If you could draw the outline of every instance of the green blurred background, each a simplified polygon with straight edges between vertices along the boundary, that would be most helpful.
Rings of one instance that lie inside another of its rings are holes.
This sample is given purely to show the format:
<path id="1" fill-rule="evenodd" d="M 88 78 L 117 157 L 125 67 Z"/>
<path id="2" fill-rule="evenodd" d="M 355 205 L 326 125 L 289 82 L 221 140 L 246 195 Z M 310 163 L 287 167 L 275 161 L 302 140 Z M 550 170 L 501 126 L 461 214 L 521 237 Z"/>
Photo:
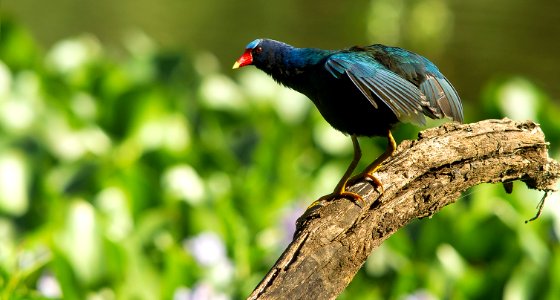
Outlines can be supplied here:
<path id="1" fill-rule="evenodd" d="M 527 1 L 361 0 L 352 2 L 290 1 L 137 1 L 3 0 L 0 5 L 0 299 L 239 299 L 247 296 L 290 241 L 295 220 L 314 199 L 331 191 L 352 157 L 351 140 L 330 128 L 305 97 L 279 86 L 256 69 L 229 70 L 247 43 L 257 37 L 269 37 L 303 47 L 342 48 L 357 44 L 382 43 L 404 47 L 429 57 L 453 83 L 463 98 L 466 122 L 506 116 L 518 120 L 530 119 L 540 123 L 549 141 L 551 157 L 560 158 L 560 88 L 558 81 L 560 38 L 559 2 L 552 0 Z M 517 182 L 513 194 L 507 196 L 500 185 L 480 185 L 466 192 L 459 201 L 429 219 L 415 221 L 389 239 L 371 257 L 339 299 L 556 299 L 560 292 L 560 213 L 557 193 L 548 198 L 541 219 L 526 225 L 542 195 Z M 363 139 L 364 166 L 385 148 L 384 139 Z M 404 124 L 395 131 L 396 139 L 414 138 L 420 128 Z"/>

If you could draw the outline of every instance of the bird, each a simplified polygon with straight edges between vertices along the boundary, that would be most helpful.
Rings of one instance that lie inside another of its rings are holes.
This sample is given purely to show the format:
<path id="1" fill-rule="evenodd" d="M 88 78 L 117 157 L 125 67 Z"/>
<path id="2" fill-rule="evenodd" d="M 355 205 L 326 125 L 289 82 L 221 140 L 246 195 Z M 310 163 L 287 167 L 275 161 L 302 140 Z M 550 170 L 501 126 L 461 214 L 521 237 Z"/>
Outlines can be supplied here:
<path id="1" fill-rule="evenodd" d="M 332 192 L 320 198 L 316 201 L 347 197 L 359 201 L 363 201 L 362 197 L 356 193 L 346 190 L 349 183 L 361 178 L 368 179 L 383 190 L 383 184 L 373 175 L 385 161 L 395 153 L 397 145 L 391 132 L 395 125 L 402 122 L 425 125 L 427 117 L 434 119 L 449 118 L 456 122 L 463 123 L 463 107 L 458 93 L 447 78 L 440 72 L 436 65 L 423 56 L 401 48 L 377 44 L 366 46 L 356 46 L 339 50 L 327 50 L 315 48 L 298 48 L 282 42 L 270 39 L 255 39 L 246 46 L 244 52 L 234 64 L 233 69 L 252 65 L 268 74 L 278 83 L 301 93 L 312 101 L 324 119 L 335 129 L 350 136 L 353 144 L 353 158 L 344 174 Z M 387 138 L 387 149 L 358 175 L 352 176 L 363 154 L 358 141 L 358 136 Z"/>

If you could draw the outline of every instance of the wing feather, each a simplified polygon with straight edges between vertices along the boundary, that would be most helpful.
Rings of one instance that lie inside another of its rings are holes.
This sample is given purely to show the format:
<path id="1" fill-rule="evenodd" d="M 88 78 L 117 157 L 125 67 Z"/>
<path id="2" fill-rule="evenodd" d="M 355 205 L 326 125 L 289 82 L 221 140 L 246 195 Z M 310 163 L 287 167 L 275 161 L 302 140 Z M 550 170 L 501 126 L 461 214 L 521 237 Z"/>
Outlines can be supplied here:
<path id="1" fill-rule="evenodd" d="M 365 52 L 371 55 L 381 64 L 396 74 L 417 86 L 425 97 L 426 102 L 422 104 L 422 108 L 423 114 L 433 119 L 448 117 L 456 121 L 463 122 L 463 111 L 461 101 L 457 92 L 451 84 L 433 63 L 424 57 L 415 53 L 396 47 L 391 47 L 377 44 L 363 48 Z"/>
<path id="2" fill-rule="evenodd" d="M 410 82 L 389 70 L 369 56 L 358 55 L 350 56 L 333 55 L 326 61 L 325 66 L 326 70 L 336 78 L 346 75 L 364 96 L 375 108 L 379 108 L 377 101 L 381 101 L 390 108 L 400 121 L 425 124 L 425 120 L 422 106 L 426 104 L 422 91 Z"/>

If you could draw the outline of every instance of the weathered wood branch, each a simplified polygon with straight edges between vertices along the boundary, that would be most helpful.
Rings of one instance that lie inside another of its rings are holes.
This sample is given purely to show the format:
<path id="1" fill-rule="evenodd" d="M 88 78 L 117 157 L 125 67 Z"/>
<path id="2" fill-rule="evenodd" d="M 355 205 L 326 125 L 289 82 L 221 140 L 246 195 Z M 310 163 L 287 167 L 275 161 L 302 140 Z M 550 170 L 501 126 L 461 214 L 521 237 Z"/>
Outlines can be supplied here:
<path id="1" fill-rule="evenodd" d="M 292 242 L 266 276 L 250 295 L 249 299 L 331 299 L 336 297 L 349 283 L 371 252 L 392 234 L 414 219 L 430 216 L 454 201 L 468 188 L 481 183 L 497 183 L 521 180 L 530 188 L 545 191 L 553 191 L 557 180 L 560 176 L 560 164 L 548 157 L 547 143 L 539 126 L 532 122 L 517 122 L 505 119 L 483 121 L 471 124 L 447 124 L 421 132 L 417 141 L 402 141 L 394 156 L 388 160 L 376 174 L 383 184 L 384 192 L 374 189 L 368 182 L 358 182 L 349 189 L 362 195 L 365 203 L 362 207 L 347 199 L 324 202 L 309 209 L 298 221 L 298 227 Z"/>

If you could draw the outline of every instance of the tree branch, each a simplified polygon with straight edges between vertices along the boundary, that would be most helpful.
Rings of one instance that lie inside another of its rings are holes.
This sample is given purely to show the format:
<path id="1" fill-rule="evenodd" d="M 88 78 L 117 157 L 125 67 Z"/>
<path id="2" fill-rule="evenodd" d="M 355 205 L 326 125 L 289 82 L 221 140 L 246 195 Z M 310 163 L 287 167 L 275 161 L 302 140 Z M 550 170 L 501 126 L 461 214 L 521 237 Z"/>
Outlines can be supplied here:
<path id="1" fill-rule="evenodd" d="M 498 120 L 487 120 L 471 124 L 460 124 L 450 123 L 421 132 L 417 141 L 403 141 L 399 146 L 395 155 L 385 162 L 375 176 L 383 183 L 384 190 L 382 194 L 366 182 L 358 182 L 349 189 L 358 193 L 365 199 L 363 207 L 347 199 L 323 202 L 308 209 L 299 220 L 294 239 L 259 285 L 254 290 L 248 299 L 332 299 L 344 290 L 371 252 L 393 233 L 414 219 L 430 216 L 454 201 L 468 188 L 481 183 L 504 183 L 521 179 L 529 188 L 552 192 L 560 175 L 560 164 L 548 157 L 544 135 L 539 126 L 532 122 L 515 122 L 508 119 Z"/>

